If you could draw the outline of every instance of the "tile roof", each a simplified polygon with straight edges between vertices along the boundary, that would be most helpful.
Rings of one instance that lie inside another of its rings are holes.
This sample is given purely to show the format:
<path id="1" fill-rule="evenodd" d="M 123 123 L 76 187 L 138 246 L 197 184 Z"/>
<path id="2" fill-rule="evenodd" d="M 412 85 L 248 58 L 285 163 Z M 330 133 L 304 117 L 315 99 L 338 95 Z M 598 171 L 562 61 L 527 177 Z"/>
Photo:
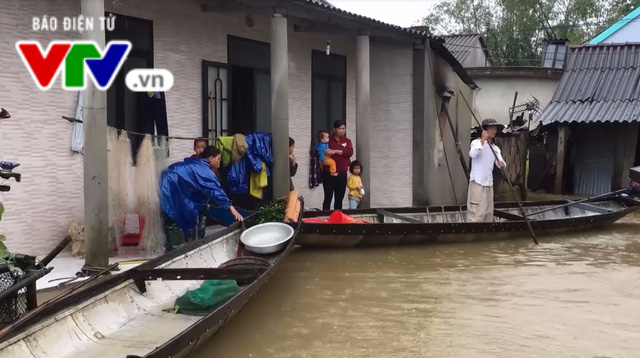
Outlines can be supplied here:
<path id="1" fill-rule="evenodd" d="M 625 122 L 640 121 L 640 43 L 627 43 L 625 44 L 606 44 L 571 47 L 568 55 L 566 69 L 550 103 L 546 107 L 540 118 L 541 122 L 545 125 L 558 122 L 578 122 L 582 123 L 605 122 Z"/>
<path id="2" fill-rule="evenodd" d="M 428 34 L 427 32 L 423 31 L 390 24 L 374 19 L 353 13 L 346 11 L 334 6 L 328 0 L 300 0 L 299 3 L 308 4 L 318 9 L 328 10 L 343 16 L 368 23 L 375 26 L 380 26 L 389 30 L 394 30 L 414 37 L 425 38 Z"/>

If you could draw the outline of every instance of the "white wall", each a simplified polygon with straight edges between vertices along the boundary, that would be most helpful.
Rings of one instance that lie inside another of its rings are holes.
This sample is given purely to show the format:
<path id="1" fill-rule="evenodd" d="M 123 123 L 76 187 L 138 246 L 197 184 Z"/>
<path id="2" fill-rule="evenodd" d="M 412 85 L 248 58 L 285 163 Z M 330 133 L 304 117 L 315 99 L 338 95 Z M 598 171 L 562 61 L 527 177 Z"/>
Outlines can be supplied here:
<path id="1" fill-rule="evenodd" d="M 413 82 L 412 78 L 413 64 L 413 50 L 412 45 L 372 41 L 370 50 L 371 60 L 371 95 L 370 99 L 371 131 L 370 145 L 371 149 L 371 187 L 369 191 L 371 198 L 371 207 L 412 206 L 412 154 L 413 146 L 412 142 L 413 118 Z"/>
<path id="2" fill-rule="evenodd" d="M 482 119 L 489 118 L 493 118 L 505 125 L 509 123 L 509 109 L 512 105 L 514 96 L 516 91 L 518 92 L 517 104 L 523 103 L 528 100 L 539 99 L 541 107 L 547 106 L 554 94 L 560 79 L 561 78 L 527 77 L 520 76 L 516 77 L 485 77 L 473 76 L 473 79 L 480 88 L 476 95 L 475 105 Z M 470 123 L 471 127 L 477 126 L 472 118 Z"/>
<path id="3" fill-rule="evenodd" d="M 611 43 L 640 42 L 640 18 L 637 18 L 632 21 L 629 21 L 628 23 L 601 42 L 599 43 Z"/>
<path id="4" fill-rule="evenodd" d="M 6 209 L 0 228 L 0 232 L 7 236 L 9 250 L 33 254 L 45 254 L 67 234 L 68 222 L 83 215 L 83 195 L 82 156 L 70 151 L 71 125 L 59 116 L 74 116 L 77 93 L 63 91 L 57 84 L 50 91 L 42 92 L 37 89 L 15 50 L 15 41 L 29 39 L 39 40 L 45 44 L 54 39 L 81 39 L 81 34 L 69 32 L 44 33 L 31 31 L 31 17 L 44 15 L 62 17 L 80 15 L 79 1 L 1 0 L 0 7 L 0 105 L 11 113 L 11 118 L 0 121 L 0 160 L 14 160 L 22 163 L 23 182 L 12 184 L 12 190 L 1 197 Z M 266 42 L 270 41 L 270 18 L 253 15 L 256 24 L 251 28 L 245 25 L 245 13 L 202 13 L 198 2 L 186 1 L 156 0 L 153 7 L 143 0 L 121 0 L 117 2 L 105 1 L 107 11 L 153 20 L 155 67 L 169 69 L 175 77 L 174 87 L 167 93 L 167 112 L 170 136 L 196 137 L 202 134 L 201 81 L 202 59 L 227 63 L 227 34 Z M 411 46 L 398 47 L 391 45 L 372 44 L 372 146 L 372 199 L 375 205 L 396 206 L 410 205 L 411 200 L 411 125 L 412 117 L 411 94 Z M 342 36 L 293 32 L 290 22 L 289 42 L 290 122 L 290 136 L 296 140 L 296 153 L 299 164 L 298 174 L 293 178 L 296 189 L 304 196 L 306 207 L 321 207 L 323 194 L 321 186 L 310 191 L 308 186 L 309 148 L 311 140 L 311 49 L 325 50 L 326 40 L 331 40 L 331 52 L 347 56 L 347 134 L 355 144 L 355 38 Z M 170 161 L 178 161 L 192 152 L 192 141 L 172 140 Z M 389 173 L 393 173 L 394 185 L 388 186 Z M 391 159 L 383 159 L 386 154 L 392 154 Z"/>

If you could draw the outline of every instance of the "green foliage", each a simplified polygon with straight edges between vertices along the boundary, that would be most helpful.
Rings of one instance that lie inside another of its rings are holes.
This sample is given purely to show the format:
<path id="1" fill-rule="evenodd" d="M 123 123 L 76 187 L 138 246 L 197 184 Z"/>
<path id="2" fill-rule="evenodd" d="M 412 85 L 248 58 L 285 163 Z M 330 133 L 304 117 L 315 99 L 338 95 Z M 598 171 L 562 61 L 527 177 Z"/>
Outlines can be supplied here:
<path id="1" fill-rule="evenodd" d="M 257 213 L 254 220 L 256 224 L 259 224 L 269 222 L 284 222 L 284 217 L 286 206 L 286 201 L 280 201 L 271 206 L 263 208 Z"/>
<path id="2" fill-rule="evenodd" d="M 444 0 L 433 7 L 431 13 L 422 19 L 422 25 L 429 26 L 434 34 L 440 35 L 478 33 L 485 34 L 488 49 L 496 65 L 538 66 L 541 62 L 542 43 L 543 39 L 566 38 L 573 44 L 580 44 L 594 37 L 640 5 L 640 0 L 456 0 Z M 490 24 L 488 30 L 485 24 L 488 20 Z"/>

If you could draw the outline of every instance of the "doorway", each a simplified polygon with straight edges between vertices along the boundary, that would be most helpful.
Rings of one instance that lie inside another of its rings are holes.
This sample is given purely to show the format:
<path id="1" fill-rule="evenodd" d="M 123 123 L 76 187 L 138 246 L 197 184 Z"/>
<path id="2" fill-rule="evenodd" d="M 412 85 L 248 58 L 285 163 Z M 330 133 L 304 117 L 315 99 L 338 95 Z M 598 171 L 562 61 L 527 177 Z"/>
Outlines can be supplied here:
<path id="1" fill-rule="evenodd" d="M 230 134 L 240 133 L 245 135 L 252 132 L 271 132 L 271 90 L 270 67 L 270 47 L 268 43 L 228 35 L 228 56 L 230 73 L 231 109 Z"/>
<path id="2" fill-rule="evenodd" d="M 324 51 L 312 50 L 312 106 L 311 139 L 315 138 L 318 131 L 322 130 L 331 132 L 335 120 L 346 121 L 346 56 L 335 54 L 326 55 Z"/>
<path id="3" fill-rule="evenodd" d="M 107 31 L 105 35 L 107 42 L 115 40 L 126 40 L 131 42 L 132 47 L 112 85 L 107 92 L 107 121 L 109 126 L 128 131 L 141 132 L 141 128 L 139 112 L 140 108 L 139 93 L 129 90 L 125 84 L 125 77 L 130 70 L 138 68 L 154 68 L 153 41 L 153 21 L 119 14 L 114 14 L 116 23 L 113 31 Z M 142 140 L 141 136 L 131 136 L 132 150 L 134 158 Z"/>

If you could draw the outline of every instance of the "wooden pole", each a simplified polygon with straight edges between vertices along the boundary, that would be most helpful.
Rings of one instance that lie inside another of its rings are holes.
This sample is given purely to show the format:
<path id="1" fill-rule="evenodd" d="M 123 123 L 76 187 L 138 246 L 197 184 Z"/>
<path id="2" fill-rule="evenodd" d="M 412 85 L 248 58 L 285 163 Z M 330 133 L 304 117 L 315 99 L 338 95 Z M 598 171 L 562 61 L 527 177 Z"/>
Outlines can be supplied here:
<path id="1" fill-rule="evenodd" d="M 453 123 L 446 105 L 442 105 L 447 118 L 453 137 L 455 141 L 456 147 L 462 167 L 468 181 L 470 178 L 470 171 L 468 167 L 462 151 L 461 146 L 454 128 Z"/>
<path id="2" fill-rule="evenodd" d="M 500 169 L 512 193 L 521 213 L 521 214 L 525 221 L 530 232 L 532 238 L 535 244 L 539 244 L 539 243 L 532 228 L 529 220 L 527 217 L 523 207 L 515 192 L 515 191 L 504 169 L 500 167 Z M 467 106 L 478 126 L 482 129 L 481 124 L 475 115 L 472 109 L 461 90 L 459 90 L 461 96 Z M 492 146 L 491 142 L 489 146 L 497 162 L 499 160 L 497 155 L 495 151 Z"/>
<path id="3" fill-rule="evenodd" d="M 510 111 L 509 122 L 509 126 L 512 130 L 513 128 L 513 117 L 515 109 L 516 101 L 518 96 L 518 92 L 516 90 L 514 97 L 513 104 Z"/>
<path id="4" fill-rule="evenodd" d="M 560 124 L 558 128 L 557 150 L 556 155 L 556 173 L 554 187 L 554 194 L 562 194 L 562 186 L 563 182 L 565 161 L 566 147 L 566 140 L 568 136 L 568 128 L 565 124 Z"/>

